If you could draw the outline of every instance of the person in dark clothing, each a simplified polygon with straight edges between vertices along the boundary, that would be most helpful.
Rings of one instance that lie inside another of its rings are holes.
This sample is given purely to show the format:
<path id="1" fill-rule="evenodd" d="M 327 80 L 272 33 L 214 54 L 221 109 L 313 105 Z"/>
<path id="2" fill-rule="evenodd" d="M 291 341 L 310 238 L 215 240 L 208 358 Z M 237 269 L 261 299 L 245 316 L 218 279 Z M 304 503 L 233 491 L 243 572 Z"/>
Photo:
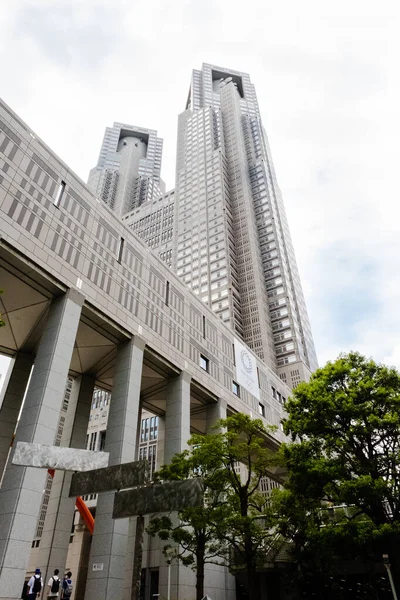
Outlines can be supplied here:
<path id="1" fill-rule="evenodd" d="M 28 584 L 29 589 L 27 598 L 30 600 L 36 600 L 37 597 L 40 596 L 43 586 L 43 581 L 41 576 L 41 572 L 39 568 L 37 568 L 34 575 L 29 579 Z"/>
<path id="2" fill-rule="evenodd" d="M 72 575 L 71 571 L 68 571 L 66 575 L 64 577 L 62 589 L 62 598 L 64 599 L 68 599 L 72 596 L 73 586 Z"/>

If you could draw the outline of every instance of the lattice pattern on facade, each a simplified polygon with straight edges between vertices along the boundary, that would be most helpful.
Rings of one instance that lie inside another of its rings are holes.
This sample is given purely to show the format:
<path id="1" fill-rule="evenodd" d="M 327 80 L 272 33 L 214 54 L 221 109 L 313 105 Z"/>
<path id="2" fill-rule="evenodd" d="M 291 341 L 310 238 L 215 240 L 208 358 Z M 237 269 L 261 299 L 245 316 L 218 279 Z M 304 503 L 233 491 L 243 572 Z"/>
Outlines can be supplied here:
<path id="1" fill-rule="evenodd" d="M 172 263 L 172 253 L 173 235 L 175 204 L 175 192 L 173 190 L 156 200 L 150 203 L 147 199 L 138 210 L 132 211 L 125 216 L 124 220 L 128 227 L 144 240 L 149 247 L 154 251 L 158 253 L 159 257 L 166 262 L 169 267 Z M 150 181 L 147 185 L 151 185 Z"/>

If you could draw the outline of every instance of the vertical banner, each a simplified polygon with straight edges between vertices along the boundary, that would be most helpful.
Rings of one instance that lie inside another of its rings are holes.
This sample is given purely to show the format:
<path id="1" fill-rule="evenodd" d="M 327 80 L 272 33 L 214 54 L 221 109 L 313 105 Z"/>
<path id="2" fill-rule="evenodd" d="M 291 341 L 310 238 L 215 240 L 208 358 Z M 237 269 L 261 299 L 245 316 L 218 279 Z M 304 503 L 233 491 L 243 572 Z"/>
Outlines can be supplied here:
<path id="1" fill-rule="evenodd" d="M 236 369 L 236 382 L 244 388 L 259 400 L 260 398 L 260 393 L 258 379 L 256 359 L 246 346 L 234 338 L 234 345 Z"/>

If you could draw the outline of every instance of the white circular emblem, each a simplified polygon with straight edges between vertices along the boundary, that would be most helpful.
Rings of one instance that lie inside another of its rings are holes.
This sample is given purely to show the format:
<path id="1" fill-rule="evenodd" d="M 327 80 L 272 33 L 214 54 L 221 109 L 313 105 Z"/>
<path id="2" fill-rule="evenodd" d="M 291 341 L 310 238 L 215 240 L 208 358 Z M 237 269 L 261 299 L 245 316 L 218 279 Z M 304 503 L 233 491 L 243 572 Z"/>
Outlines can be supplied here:
<path id="1" fill-rule="evenodd" d="M 250 374 L 252 371 L 252 363 L 250 355 L 244 350 L 242 350 L 240 354 L 242 365 L 245 371 Z"/>

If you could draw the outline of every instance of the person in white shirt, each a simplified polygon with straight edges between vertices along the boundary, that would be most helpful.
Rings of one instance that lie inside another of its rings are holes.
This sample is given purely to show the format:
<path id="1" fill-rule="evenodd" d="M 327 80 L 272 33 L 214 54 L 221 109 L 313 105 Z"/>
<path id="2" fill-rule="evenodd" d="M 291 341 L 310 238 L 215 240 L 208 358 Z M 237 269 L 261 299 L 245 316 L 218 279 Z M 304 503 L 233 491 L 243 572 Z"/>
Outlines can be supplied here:
<path id="1" fill-rule="evenodd" d="M 39 568 L 36 568 L 35 573 L 29 580 L 28 585 L 29 592 L 28 595 L 28 600 L 36 600 L 37 597 L 40 596 L 43 585 L 43 581 L 41 576 L 41 572 Z"/>
<path id="2" fill-rule="evenodd" d="M 48 584 L 49 591 L 48 592 L 48 599 L 54 599 L 59 597 L 59 592 L 61 589 L 61 581 L 59 577 L 59 569 L 55 569 L 52 577 L 50 577 Z"/>

